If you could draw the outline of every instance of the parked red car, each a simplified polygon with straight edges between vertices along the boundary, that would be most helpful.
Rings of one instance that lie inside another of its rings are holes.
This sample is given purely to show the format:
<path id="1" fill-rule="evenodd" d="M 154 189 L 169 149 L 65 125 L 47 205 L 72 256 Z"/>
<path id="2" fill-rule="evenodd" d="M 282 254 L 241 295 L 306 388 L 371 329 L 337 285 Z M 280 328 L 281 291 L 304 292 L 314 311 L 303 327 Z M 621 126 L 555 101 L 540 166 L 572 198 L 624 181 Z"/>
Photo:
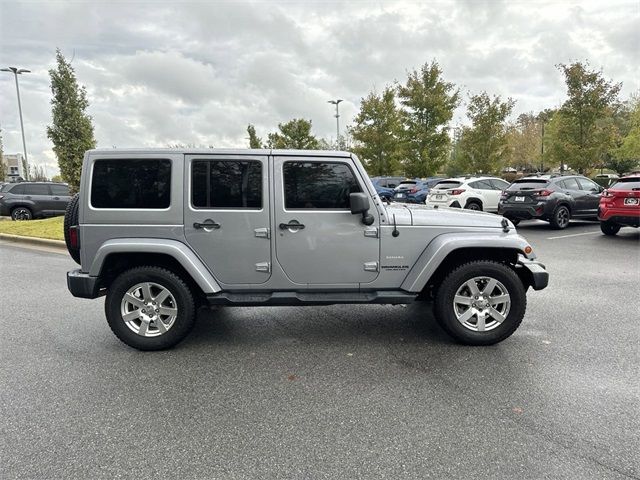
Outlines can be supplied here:
<path id="1" fill-rule="evenodd" d="M 598 218 L 600 222 L 602 232 L 607 235 L 616 235 L 622 226 L 629 226 L 638 227 L 640 224 L 640 174 L 634 174 L 616 180 L 608 189 L 604 191 L 601 197 L 598 210 Z"/>

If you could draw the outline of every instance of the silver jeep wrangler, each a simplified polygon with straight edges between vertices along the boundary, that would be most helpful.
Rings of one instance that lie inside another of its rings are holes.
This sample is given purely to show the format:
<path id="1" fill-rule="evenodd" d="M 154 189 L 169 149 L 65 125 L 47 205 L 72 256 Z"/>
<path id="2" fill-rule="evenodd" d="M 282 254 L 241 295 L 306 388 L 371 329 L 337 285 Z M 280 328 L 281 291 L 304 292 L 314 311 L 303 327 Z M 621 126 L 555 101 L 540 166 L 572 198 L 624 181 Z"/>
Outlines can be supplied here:
<path id="1" fill-rule="evenodd" d="M 106 294 L 105 310 L 108 323 L 118 339 L 139 350 L 167 349 L 182 340 L 193 326 L 197 305 L 261 306 L 270 305 L 402 304 L 432 300 L 437 321 L 456 341 L 473 345 L 492 345 L 514 333 L 525 315 L 527 288 L 544 289 L 549 277 L 542 264 L 535 262 L 532 248 L 508 220 L 493 214 L 409 204 L 385 204 L 378 196 L 357 156 L 346 152 L 267 150 L 91 150 L 85 154 L 79 195 L 70 202 L 65 218 L 65 237 L 70 254 L 82 267 L 67 273 L 68 288 L 75 297 L 94 298 Z"/>

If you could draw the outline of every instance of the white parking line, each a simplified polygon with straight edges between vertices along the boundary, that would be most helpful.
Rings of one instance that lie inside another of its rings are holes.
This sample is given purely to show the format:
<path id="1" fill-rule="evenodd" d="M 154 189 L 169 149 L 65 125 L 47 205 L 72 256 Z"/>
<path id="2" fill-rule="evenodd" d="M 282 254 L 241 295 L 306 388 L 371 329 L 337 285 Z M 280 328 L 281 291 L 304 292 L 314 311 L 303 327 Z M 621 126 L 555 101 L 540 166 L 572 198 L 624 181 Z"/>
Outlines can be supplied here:
<path id="1" fill-rule="evenodd" d="M 549 240 L 566 238 L 578 236 L 596 234 L 601 233 L 599 230 L 598 231 L 588 232 L 575 234 L 563 235 L 564 236 L 547 237 Z"/>

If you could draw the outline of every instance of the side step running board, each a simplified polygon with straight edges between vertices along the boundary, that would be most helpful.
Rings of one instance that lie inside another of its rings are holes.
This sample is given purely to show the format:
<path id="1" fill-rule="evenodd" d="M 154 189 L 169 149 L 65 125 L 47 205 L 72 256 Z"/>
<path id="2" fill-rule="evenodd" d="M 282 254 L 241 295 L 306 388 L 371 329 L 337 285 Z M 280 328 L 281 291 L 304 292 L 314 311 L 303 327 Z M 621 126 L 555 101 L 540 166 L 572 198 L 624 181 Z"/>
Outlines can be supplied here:
<path id="1" fill-rule="evenodd" d="M 319 305 L 342 304 L 408 304 L 414 302 L 418 294 L 401 291 L 346 292 L 311 292 L 279 291 L 266 293 L 258 292 L 223 292 L 207 295 L 208 302 L 212 305 L 254 306 L 259 305 Z"/>

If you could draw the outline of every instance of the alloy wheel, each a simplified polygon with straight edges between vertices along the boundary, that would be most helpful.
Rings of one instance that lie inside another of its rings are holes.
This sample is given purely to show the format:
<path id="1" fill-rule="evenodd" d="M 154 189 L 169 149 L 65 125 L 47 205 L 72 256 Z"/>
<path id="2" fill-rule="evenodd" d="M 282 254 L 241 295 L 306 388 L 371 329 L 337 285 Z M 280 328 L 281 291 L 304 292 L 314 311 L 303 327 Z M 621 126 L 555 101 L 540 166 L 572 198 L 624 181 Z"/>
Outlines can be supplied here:
<path id="1" fill-rule="evenodd" d="M 454 297 L 453 307 L 457 320 L 466 328 L 475 332 L 483 332 L 495 329 L 507 318 L 511 305 L 511 298 L 505 286 L 495 278 L 483 276 L 473 278 L 465 282 L 458 288 Z"/>
<path id="2" fill-rule="evenodd" d="M 150 282 L 143 282 L 135 285 L 128 289 L 121 300 L 121 312 L 122 318 L 128 328 L 138 335 L 146 337 L 155 337 L 165 334 L 174 324 L 178 314 L 177 304 L 174 297 L 168 289 L 156 283 Z"/>

